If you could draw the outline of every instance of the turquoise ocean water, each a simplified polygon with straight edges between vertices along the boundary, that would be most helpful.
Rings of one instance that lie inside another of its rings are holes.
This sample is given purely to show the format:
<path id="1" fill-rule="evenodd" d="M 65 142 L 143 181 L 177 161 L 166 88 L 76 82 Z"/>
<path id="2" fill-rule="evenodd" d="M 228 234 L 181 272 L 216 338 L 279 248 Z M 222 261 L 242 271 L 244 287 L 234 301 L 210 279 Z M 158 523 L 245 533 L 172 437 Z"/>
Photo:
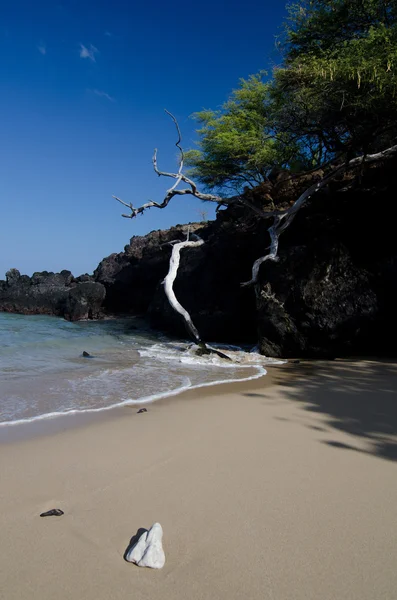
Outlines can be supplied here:
<path id="1" fill-rule="evenodd" d="M 224 349 L 233 357 L 233 362 L 229 363 L 213 356 L 208 358 L 194 356 L 194 346 L 188 342 L 171 340 L 160 334 L 137 327 L 137 322 L 133 319 L 94 321 L 71 323 L 59 318 L 43 316 L 26 316 L 0 313 L 0 426 L 46 418 L 66 413 L 106 410 L 114 406 L 154 401 L 180 390 L 207 385 L 217 382 L 249 379 L 262 376 L 270 359 L 232 347 Z M 91 354 L 92 358 L 82 358 L 83 350 Z"/>

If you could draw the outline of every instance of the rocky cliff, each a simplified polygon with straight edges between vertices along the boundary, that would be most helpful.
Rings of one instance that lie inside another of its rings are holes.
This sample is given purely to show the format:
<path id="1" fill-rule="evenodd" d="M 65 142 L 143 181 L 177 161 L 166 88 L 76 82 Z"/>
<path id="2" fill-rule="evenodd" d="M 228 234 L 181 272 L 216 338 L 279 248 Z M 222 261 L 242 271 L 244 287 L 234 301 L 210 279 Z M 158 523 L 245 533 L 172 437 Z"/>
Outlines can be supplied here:
<path id="1" fill-rule="evenodd" d="M 250 266 L 257 256 L 258 248 L 248 242 L 246 229 L 240 231 L 229 214 L 221 213 L 216 222 L 190 225 L 190 231 L 196 231 L 207 243 L 192 251 L 182 250 L 180 267 L 174 288 L 179 300 L 191 313 L 196 325 L 206 340 L 245 342 L 255 343 L 256 337 L 255 295 L 240 288 L 240 282 L 248 277 Z M 105 309 L 111 313 L 147 314 L 152 326 L 177 335 L 186 335 L 183 322 L 169 306 L 161 284 L 168 270 L 171 247 L 167 242 L 177 239 L 186 239 L 187 226 L 178 226 L 166 231 L 153 232 L 144 237 L 133 237 L 123 253 L 112 255 L 101 262 L 94 274 L 95 279 L 106 287 Z"/>
<path id="2" fill-rule="evenodd" d="M 103 314 L 101 309 L 106 293 L 104 286 L 92 280 L 91 276 L 85 275 L 74 278 L 69 270 L 58 273 L 52 273 L 46 272 L 34 273 L 32 277 L 21 275 L 17 269 L 12 269 L 6 273 L 6 280 L 0 280 L 0 311 L 27 314 L 45 314 L 61 316 L 72 321 L 81 319 L 98 318 Z"/>
<path id="3" fill-rule="evenodd" d="M 279 263 L 265 263 L 261 268 L 260 284 L 257 290 L 240 287 L 240 283 L 249 279 L 253 261 L 265 253 L 269 242 L 267 231 L 270 222 L 262 221 L 241 207 L 230 208 L 219 213 L 216 222 L 193 226 L 206 243 L 197 249 L 183 251 L 180 269 L 175 286 L 177 297 L 191 314 L 194 322 L 206 340 L 259 343 L 261 351 L 270 356 L 319 356 L 396 354 L 394 340 L 397 333 L 395 310 L 397 303 L 397 245 L 394 231 L 396 214 L 395 201 L 397 162 L 393 160 L 381 166 L 368 169 L 357 177 L 347 176 L 330 184 L 326 190 L 316 195 L 300 212 L 291 226 L 280 238 Z M 95 273 L 95 280 L 106 287 L 105 310 L 114 313 L 125 312 L 147 314 L 153 326 L 180 335 L 184 335 L 184 327 L 179 318 L 169 307 L 160 283 L 167 272 L 171 249 L 167 242 L 174 239 L 183 239 L 187 227 L 179 226 L 166 231 L 153 232 L 144 237 L 133 237 L 123 253 L 112 255 L 101 262 Z M 298 196 L 299 189 L 291 186 L 282 192 L 280 202 L 288 203 Z M 254 201 L 261 201 L 260 189 Z"/>

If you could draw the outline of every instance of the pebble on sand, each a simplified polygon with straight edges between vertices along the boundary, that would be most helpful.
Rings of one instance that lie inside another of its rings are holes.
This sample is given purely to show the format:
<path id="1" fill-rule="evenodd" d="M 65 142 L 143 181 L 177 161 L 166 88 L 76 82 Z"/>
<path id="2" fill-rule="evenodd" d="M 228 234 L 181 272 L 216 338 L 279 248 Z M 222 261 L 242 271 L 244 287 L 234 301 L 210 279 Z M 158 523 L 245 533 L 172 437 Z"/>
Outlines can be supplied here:
<path id="1" fill-rule="evenodd" d="M 149 531 L 145 531 L 139 538 L 137 542 L 130 548 L 126 551 L 125 559 L 141 567 L 147 567 L 157 569 L 161 569 L 165 563 L 165 556 L 162 544 L 163 531 L 162 527 L 158 522 L 152 525 Z"/>

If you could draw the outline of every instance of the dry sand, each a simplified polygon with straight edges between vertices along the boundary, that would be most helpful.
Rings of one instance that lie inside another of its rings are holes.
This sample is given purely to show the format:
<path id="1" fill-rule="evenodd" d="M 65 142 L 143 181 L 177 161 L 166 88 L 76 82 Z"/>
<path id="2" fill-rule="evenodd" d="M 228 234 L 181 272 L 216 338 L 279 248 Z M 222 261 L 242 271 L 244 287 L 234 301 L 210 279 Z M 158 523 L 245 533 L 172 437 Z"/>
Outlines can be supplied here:
<path id="1" fill-rule="evenodd" d="M 0 597 L 6 599 L 147 600 L 249 599 L 256 600 L 395 600 L 397 596 L 397 410 L 397 366 L 393 363 L 336 361 L 331 363 L 289 365 L 271 369 L 271 375 L 256 381 L 199 390 L 148 406 L 149 412 L 137 415 L 136 408 L 127 407 L 101 418 L 64 431 L 64 426 L 45 424 L 47 434 L 0 444 L 0 515 L 1 537 L 0 562 Z M 160 571 L 141 569 L 122 560 L 124 552 L 136 529 L 149 526 L 157 520 L 163 525 L 167 565 Z M 64 517 L 39 518 L 39 513 L 57 506 L 65 511 Z"/>

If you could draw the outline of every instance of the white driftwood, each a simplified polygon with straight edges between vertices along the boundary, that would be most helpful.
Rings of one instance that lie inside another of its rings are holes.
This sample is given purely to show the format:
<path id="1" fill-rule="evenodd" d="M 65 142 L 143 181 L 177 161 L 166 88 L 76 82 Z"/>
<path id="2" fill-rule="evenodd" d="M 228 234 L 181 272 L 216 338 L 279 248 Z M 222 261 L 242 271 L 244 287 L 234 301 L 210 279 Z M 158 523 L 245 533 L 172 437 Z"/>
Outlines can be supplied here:
<path id="1" fill-rule="evenodd" d="M 163 529 L 159 523 L 155 523 L 150 529 L 142 534 L 136 544 L 130 548 L 125 557 L 128 562 L 131 562 L 141 567 L 147 567 L 157 569 L 161 569 L 165 563 L 165 555 L 162 545 Z"/>
<path id="2" fill-rule="evenodd" d="M 192 195 L 202 200 L 214 202 L 221 204 L 228 203 L 218 196 L 211 194 L 199 192 L 195 183 L 183 173 L 184 159 L 184 152 L 181 146 L 181 132 L 176 118 L 167 110 L 164 111 L 170 116 L 174 123 L 178 134 L 178 139 L 175 145 L 178 149 L 180 153 L 180 159 L 178 173 L 172 173 L 160 171 L 157 164 L 157 149 L 154 150 L 154 154 L 152 160 L 154 170 L 157 175 L 172 178 L 176 180 L 172 187 L 166 193 L 165 197 L 161 203 L 150 201 L 137 208 L 133 207 L 132 203 L 127 203 L 116 196 L 113 196 L 114 199 L 131 210 L 131 214 L 121 214 L 126 218 L 134 218 L 148 209 L 153 207 L 158 208 L 165 208 L 169 203 L 172 198 L 176 195 Z M 177 188 L 181 181 L 191 187 L 189 187 L 181 190 Z"/>
<path id="3" fill-rule="evenodd" d="M 198 331 L 193 322 L 189 313 L 179 302 L 176 297 L 173 287 L 174 282 L 177 276 L 180 260 L 180 254 L 181 250 L 187 247 L 199 247 L 205 242 L 194 233 L 195 240 L 189 240 L 190 233 L 188 228 L 187 235 L 187 240 L 183 242 L 174 241 L 168 242 L 174 246 L 171 254 L 168 273 L 163 282 L 165 289 L 165 293 L 172 308 L 183 317 L 187 329 L 196 342 L 199 346 L 200 355 L 215 354 L 221 358 L 227 360 L 231 360 L 229 356 L 218 350 L 208 345 L 202 340 Z"/>
<path id="4" fill-rule="evenodd" d="M 169 271 L 163 282 L 164 285 L 165 293 L 172 308 L 183 317 L 188 330 L 198 344 L 202 343 L 199 333 L 194 325 L 189 313 L 179 302 L 176 297 L 173 287 L 174 282 L 176 278 L 180 262 L 180 253 L 182 249 L 198 247 L 204 244 L 204 240 L 198 238 L 197 240 L 191 241 L 187 240 L 183 242 L 179 242 L 173 245 L 169 266 Z"/>
<path id="5" fill-rule="evenodd" d="M 262 263 L 268 260 L 276 261 L 278 260 L 277 253 L 278 251 L 279 235 L 277 232 L 277 225 L 279 221 L 279 217 L 275 217 L 274 224 L 268 229 L 271 239 L 270 252 L 266 255 L 256 260 L 253 265 L 252 270 L 252 277 L 250 281 L 241 284 L 242 287 L 249 286 L 257 282 L 259 273 L 259 270 Z"/>
<path id="6" fill-rule="evenodd" d="M 268 254 L 257 259 L 254 263 L 252 269 L 252 277 L 250 281 L 240 284 L 244 287 L 258 283 L 259 270 L 262 263 L 266 261 L 278 261 L 278 255 L 279 237 L 290 225 L 298 212 L 310 197 L 328 184 L 331 179 L 341 172 L 359 166 L 364 163 L 369 163 L 379 161 L 387 158 L 397 153 L 397 144 L 381 152 L 370 155 L 363 155 L 353 159 L 335 169 L 328 175 L 305 190 L 289 209 L 282 213 L 277 213 L 273 214 L 273 222 L 272 226 L 268 228 L 268 230 L 271 240 L 270 250 Z"/>

